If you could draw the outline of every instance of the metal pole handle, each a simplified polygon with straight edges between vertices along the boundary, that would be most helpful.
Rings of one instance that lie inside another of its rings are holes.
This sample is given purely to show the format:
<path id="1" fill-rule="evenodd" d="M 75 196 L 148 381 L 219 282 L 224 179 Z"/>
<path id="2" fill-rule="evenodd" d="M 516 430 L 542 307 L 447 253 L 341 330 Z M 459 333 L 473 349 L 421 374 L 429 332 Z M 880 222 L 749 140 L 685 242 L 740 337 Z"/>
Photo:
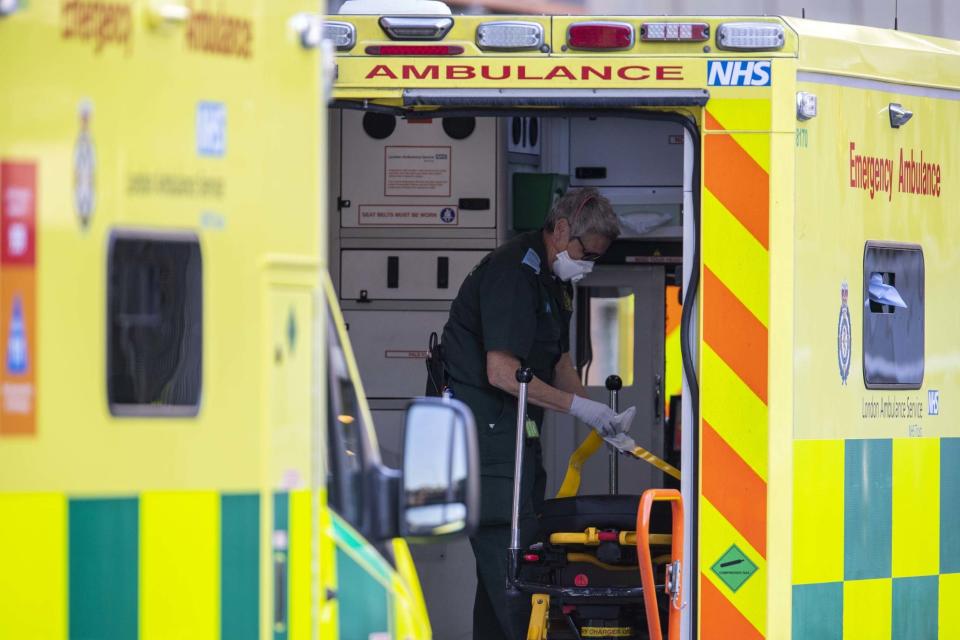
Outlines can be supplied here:
<path id="1" fill-rule="evenodd" d="M 609 495 L 617 495 L 619 492 L 619 458 L 618 453 L 612 445 L 608 445 Z M 609 393 L 609 406 L 615 413 L 619 413 L 619 392 L 623 387 L 622 379 L 616 375 L 609 375 L 605 381 L 605 385 Z"/>
<path id="2" fill-rule="evenodd" d="M 520 492 L 522 475 L 526 421 L 527 390 L 528 384 L 533 380 L 533 370 L 523 366 L 516 371 L 516 379 L 519 384 L 516 429 L 516 444 L 511 524 L 510 550 L 520 550 L 519 533 Z"/>

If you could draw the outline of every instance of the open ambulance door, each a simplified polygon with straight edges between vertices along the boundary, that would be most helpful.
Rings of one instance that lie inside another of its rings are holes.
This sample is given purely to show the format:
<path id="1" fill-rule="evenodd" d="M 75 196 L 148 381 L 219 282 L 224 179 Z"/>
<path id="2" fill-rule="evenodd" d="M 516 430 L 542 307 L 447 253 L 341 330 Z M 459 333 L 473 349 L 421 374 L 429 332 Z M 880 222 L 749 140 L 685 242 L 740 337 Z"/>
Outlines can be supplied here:
<path id="1" fill-rule="evenodd" d="M 639 443 L 683 469 L 681 488 L 686 511 L 683 623 L 682 638 L 695 636 L 698 470 L 698 423 L 698 310 L 700 267 L 700 121 L 709 96 L 705 90 L 501 90 L 404 89 L 402 107 L 343 100 L 334 102 L 333 196 L 341 219 L 332 250 L 331 268 L 365 381 L 384 456 L 390 458 L 393 416 L 406 397 L 422 394 L 423 367 L 420 359 L 429 331 L 440 331 L 460 282 L 478 258 L 524 227 L 516 220 L 516 175 L 506 167 L 524 163 L 531 146 L 541 146 L 555 159 L 524 171 L 562 177 L 563 187 L 595 186 L 613 202 L 616 212 L 644 210 L 647 219 L 664 208 L 636 207 L 638 193 L 650 203 L 666 197 L 675 212 L 659 235 L 638 233 L 614 244 L 605 260 L 577 288 L 570 349 L 595 400 L 608 401 L 603 379 L 615 372 L 625 379 L 619 405 L 639 407 L 632 433 Z M 666 386 L 664 321 L 667 286 L 682 291 L 681 362 L 669 363 L 682 371 L 682 392 L 671 422 L 681 431 L 675 445 L 663 429 L 670 396 L 680 391 Z M 426 162 L 422 152 L 451 153 L 450 165 L 430 168 L 434 177 L 448 170 L 453 187 L 440 194 L 436 180 L 412 186 L 395 180 L 389 163 L 411 144 L 418 152 L 406 164 Z M 657 171 L 661 156 L 670 155 L 673 175 L 649 184 L 624 186 L 604 156 L 641 157 L 645 151 L 647 172 Z M 648 488 L 671 486 L 671 480 L 655 468 L 621 461 L 618 477 L 621 493 L 639 493 Z M 569 455 L 586 433 L 585 427 L 557 423 L 556 433 L 570 433 L 570 442 L 553 448 L 555 461 L 546 460 L 549 498 L 553 496 L 566 468 Z M 582 493 L 607 493 L 607 455 L 596 455 L 584 472 Z M 438 556 L 418 567 L 432 618 L 437 614 L 430 600 L 436 579 L 428 573 L 456 553 L 427 552 Z M 590 337 L 609 334 L 609 326 L 596 325 L 606 312 L 614 316 L 618 339 L 612 343 L 614 356 L 603 361 L 600 344 Z M 663 149 L 644 149 L 643 134 L 663 142 Z M 455 560 L 448 570 L 471 571 L 471 562 Z M 456 163 L 464 157 L 483 158 L 483 162 L 458 167 Z M 478 145 L 476 131 L 500 148 Z M 566 133 L 554 139 L 548 137 L 551 123 Z M 582 158 L 576 151 L 579 138 L 589 148 Z M 373 163 L 385 165 L 382 186 Z M 428 224 L 402 224 L 403 219 L 418 218 Z M 565 415 L 548 420 L 574 422 Z M 604 121 L 611 136 L 603 142 Z M 545 434 L 545 459 L 551 442 Z M 636 130 L 638 138 L 629 138 L 627 130 Z"/>

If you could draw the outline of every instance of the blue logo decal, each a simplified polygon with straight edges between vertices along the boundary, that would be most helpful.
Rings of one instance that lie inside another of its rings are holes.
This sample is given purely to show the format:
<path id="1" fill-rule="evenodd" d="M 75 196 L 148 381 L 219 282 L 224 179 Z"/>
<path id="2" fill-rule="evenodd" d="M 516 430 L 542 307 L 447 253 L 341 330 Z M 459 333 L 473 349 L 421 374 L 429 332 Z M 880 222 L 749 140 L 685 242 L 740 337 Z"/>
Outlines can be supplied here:
<path id="1" fill-rule="evenodd" d="M 838 327 L 838 363 L 842 384 L 846 385 L 851 363 L 852 345 L 852 333 L 851 321 L 848 304 L 848 284 L 844 281 L 841 285 L 841 306 Z"/>
<path id="2" fill-rule="evenodd" d="M 441 209 L 440 215 L 440 219 L 443 223 L 448 224 L 455 222 L 456 218 L 456 212 L 454 208 L 449 207 L 445 207 Z"/>
<path id="3" fill-rule="evenodd" d="M 198 102 L 196 116 L 196 142 L 198 155 L 210 157 L 221 157 L 225 155 L 226 141 L 226 105 L 220 102 Z"/>
<path id="4" fill-rule="evenodd" d="M 9 374 L 20 375 L 27 373 L 27 343 L 23 317 L 22 302 L 20 296 L 14 296 L 6 348 L 6 367 Z"/>
<path id="5" fill-rule="evenodd" d="M 539 256 L 533 248 L 529 248 L 522 260 L 522 264 L 526 265 L 532 269 L 536 274 L 540 274 L 541 265 L 541 261 Z"/>
<path id="6" fill-rule="evenodd" d="M 709 60 L 708 65 L 708 85 L 713 86 L 771 86 L 771 64 L 769 60 L 764 61 L 742 60 Z"/>
<path id="7" fill-rule="evenodd" d="M 928 415 L 935 416 L 939 415 L 939 390 L 928 390 Z"/>

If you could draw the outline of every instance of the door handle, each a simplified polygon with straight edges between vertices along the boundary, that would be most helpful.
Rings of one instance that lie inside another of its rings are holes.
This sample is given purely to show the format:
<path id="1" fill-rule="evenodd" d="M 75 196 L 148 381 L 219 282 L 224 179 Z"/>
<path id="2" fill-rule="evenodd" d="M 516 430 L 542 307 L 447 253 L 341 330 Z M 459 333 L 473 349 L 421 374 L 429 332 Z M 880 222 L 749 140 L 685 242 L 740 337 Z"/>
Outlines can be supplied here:
<path id="1" fill-rule="evenodd" d="M 329 601 L 335 600 L 338 596 L 337 590 L 330 588 L 326 588 L 326 600 Z"/>

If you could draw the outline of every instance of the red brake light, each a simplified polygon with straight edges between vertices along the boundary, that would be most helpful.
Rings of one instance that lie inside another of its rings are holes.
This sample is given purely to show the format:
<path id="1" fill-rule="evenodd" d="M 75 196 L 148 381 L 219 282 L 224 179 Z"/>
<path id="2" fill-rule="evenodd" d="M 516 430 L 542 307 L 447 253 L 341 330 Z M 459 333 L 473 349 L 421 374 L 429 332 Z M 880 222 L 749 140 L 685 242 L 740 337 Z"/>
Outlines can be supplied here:
<path id="1" fill-rule="evenodd" d="M 567 36 L 567 43 L 570 48 L 579 49 L 605 49 L 607 50 L 632 48 L 634 39 L 634 31 L 632 26 L 626 23 L 608 22 L 582 22 L 569 25 Z"/>
<path id="2" fill-rule="evenodd" d="M 372 45 L 366 47 L 365 52 L 369 55 L 400 56 L 427 56 L 458 55 L 463 53 L 465 49 L 461 46 L 451 45 Z"/>

